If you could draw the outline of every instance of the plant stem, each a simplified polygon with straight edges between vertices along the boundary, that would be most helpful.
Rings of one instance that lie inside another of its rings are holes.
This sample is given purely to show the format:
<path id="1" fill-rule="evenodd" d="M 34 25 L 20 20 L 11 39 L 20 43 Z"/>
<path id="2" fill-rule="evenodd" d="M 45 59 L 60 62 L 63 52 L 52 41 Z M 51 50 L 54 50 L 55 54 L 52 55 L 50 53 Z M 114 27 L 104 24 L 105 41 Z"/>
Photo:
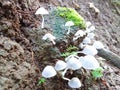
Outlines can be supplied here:
<path id="1" fill-rule="evenodd" d="M 71 80 L 67 78 L 66 79 L 65 74 L 68 69 L 67 67 L 62 73 L 62 78 L 65 80 L 69 81 Z"/>
<path id="2" fill-rule="evenodd" d="M 43 15 L 41 15 L 42 17 L 42 21 L 41 28 L 44 28 L 44 19 Z"/>
<path id="3" fill-rule="evenodd" d="M 53 45 L 55 45 L 56 44 L 54 40 L 52 39 L 49 40 L 52 41 Z"/>
<path id="4" fill-rule="evenodd" d="M 71 33 L 70 32 L 70 27 L 69 25 L 67 34 Z"/>

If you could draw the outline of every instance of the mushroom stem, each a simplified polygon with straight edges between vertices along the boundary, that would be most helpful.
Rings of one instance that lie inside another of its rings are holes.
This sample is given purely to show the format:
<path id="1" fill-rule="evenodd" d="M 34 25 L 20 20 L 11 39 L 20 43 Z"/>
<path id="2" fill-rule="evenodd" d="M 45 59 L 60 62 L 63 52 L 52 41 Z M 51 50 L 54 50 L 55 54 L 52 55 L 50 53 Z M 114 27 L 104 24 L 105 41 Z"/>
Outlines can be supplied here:
<path id="1" fill-rule="evenodd" d="M 56 44 L 54 40 L 52 39 L 49 40 L 52 41 L 53 45 L 55 45 Z"/>
<path id="2" fill-rule="evenodd" d="M 41 28 L 44 28 L 44 19 L 43 15 L 41 15 L 42 17 L 42 21 Z"/>
<path id="3" fill-rule="evenodd" d="M 83 53 L 82 51 L 77 51 L 76 54 Z"/>
<path id="4" fill-rule="evenodd" d="M 70 79 L 65 77 L 65 73 L 67 72 L 68 68 L 66 68 L 62 73 L 62 78 L 65 80 L 70 81 Z"/>
<path id="5" fill-rule="evenodd" d="M 71 33 L 70 32 L 70 27 L 69 25 L 67 34 Z"/>
<path id="6" fill-rule="evenodd" d="M 61 77 L 65 80 L 69 81 L 71 80 L 65 77 Z"/>

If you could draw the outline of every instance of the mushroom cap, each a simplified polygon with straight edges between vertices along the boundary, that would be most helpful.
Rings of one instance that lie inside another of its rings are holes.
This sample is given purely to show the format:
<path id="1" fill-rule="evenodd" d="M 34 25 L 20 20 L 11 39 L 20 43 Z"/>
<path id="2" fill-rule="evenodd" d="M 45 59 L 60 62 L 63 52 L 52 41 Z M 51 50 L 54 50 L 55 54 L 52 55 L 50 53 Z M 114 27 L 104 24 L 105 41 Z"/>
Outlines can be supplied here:
<path id="1" fill-rule="evenodd" d="M 95 57 L 88 55 L 87 56 L 81 57 L 79 59 L 82 64 L 82 67 L 86 69 L 93 69 L 93 70 L 99 67 L 100 67 L 98 62 L 95 58 Z"/>
<path id="2" fill-rule="evenodd" d="M 52 67 L 54 66 L 46 66 L 42 72 L 42 76 L 46 78 L 49 78 L 55 76 L 57 74 L 54 68 Z"/>
<path id="3" fill-rule="evenodd" d="M 72 88 L 77 88 L 81 87 L 81 83 L 79 79 L 77 77 L 73 77 L 68 83 L 68 85 Z"/>
<path id="4" fill-rule="evenodd" d="M 93 39 L 95 35 L 94 33 L 88 33 L 87 37 L 91 39 Z"/>
<path id="5" fill-rule="evenodd" d="M 55 68 L 55 70 L 59 71 L 65 69 L 67 65 L 66 64 L 64 61 L 60 60 L 59 59 L 56 63 Z"/>
<path id="6" fill-rule="evenodd" d="M 78 36 L 83 37 L 85 34 L 86 33 L 82 30 L 78 30 L 75 34 L 75 36 Z"/>
<path id="7" fill-rule="evenodd" d="M 88 28 L 92 25 L 90 21 L 87 21 L 86 24 L 87 29 Z"/>
<path id="8" fill-rule="evenodd" d="M 90 44 L 91 43 L 91 39 L 87 37 L 84 38 L 82 43 L 85 44 Z"/>
<path id="9" fill-rule="evenodd" d="M 86 54 L 87 55 L 92 55 L 93 56 L 97 54 L 98 52 L 95 47 L 88 45 L 86 45 L 84 49 L 83 48 L 82 53 Z"/>
<path id="10" fill-rule="evenodd" d="M 73 38 L 73 41 L 77 40 L 79 38 L 84 36 L 85 34 L 85 32 L 81 30 L 78 30 L 75 34 Z"/>
<path id="11" fill-rule="evenodd" d="M 39 14 L 44 15 L 45 14 L 49 14 L 49 12 L 43 7 L 39 7 L 41 8 L 38 8 L 35 14 Z"/>
<path id="12" fill-rule="evenodd" d="M 65 25 L 66 26 L 73 26 L 74 25 L 73 21 L 67 21 Z"/>
<path id="13" fill-rule="evenodd" d="M 81 61 L 80 63 L 79 58 L 74 57 L 70 57 L 72 58 L 69 58 L 69 60 L 67 60 L 66 64 L 67 62 L 67 68 L 69 69 L 76 70 L 81 68 L 82 66 Z"/>
<path id="14" fill-rule="evenodd" d="M 79 48 L 83 49 L 86 45 L 85 45 L 82 43 L 80 43 L 79 46 Z"/>
<path id="15" fill-rule="evenodd" d="M 104 46 L 100 41 L 96 41 L 93 43 L 93 47 L 97 48 L 95 49 L 100 49 L 104 48 Z"/>
<path id="16" fill-rule="evenodd" d="M 94 3 L 90 3 L 89 1 L 89 6 L 90 8 L 94 8 L 94 6 L 95 8 Z"/>
<path id="17" fill-rule="evenodd" d="M 86 33 L 89 33 L 94 31 L 95 30 L 95 26 L 91 26 L 86 29 Z"/>
<path id="18" fill-rule="evenodd" d="M 56 39 L 55 36 L 54 36 L 50 33 L 48 33 L 44 35 L 42 39 L 44 40 L 48 39 L 52 40 Z"/>

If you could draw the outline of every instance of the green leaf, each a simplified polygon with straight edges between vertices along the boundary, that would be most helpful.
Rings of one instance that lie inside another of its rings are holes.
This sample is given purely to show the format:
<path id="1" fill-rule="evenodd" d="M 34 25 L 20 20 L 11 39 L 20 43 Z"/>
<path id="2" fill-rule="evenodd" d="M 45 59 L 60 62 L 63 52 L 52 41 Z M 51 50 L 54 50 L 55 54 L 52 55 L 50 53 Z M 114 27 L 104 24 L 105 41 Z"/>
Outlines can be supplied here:
<path id="1" fill-rule="evenodd" d="M 39 85 L 45 83 L 46 79 L 45 81 L 45 78 L 41 78 L 38 82 Z"/>
<path id="2" fill-rule="evenodd" d="M 78 53 L 74 52 L 66 52 L 61 54 L 62 57 L 66 57 L 70 55 L 76 55 Z"/>
<path id="3" fill-rule="evenodd" d="M 70 45 L 70 46 L 65 50 L 69 52 L 70 51 L 74 50 L 78 50 L 79 48 L 75 46 Z"/>
<path id="4" fill-rule="evenodd" d="M 103 69 L 104 68 L 101 67 L 97 68 L 91 72 L 93 77 L 96 79 L 97 78 L 99 78 L 103 76 Z"/>

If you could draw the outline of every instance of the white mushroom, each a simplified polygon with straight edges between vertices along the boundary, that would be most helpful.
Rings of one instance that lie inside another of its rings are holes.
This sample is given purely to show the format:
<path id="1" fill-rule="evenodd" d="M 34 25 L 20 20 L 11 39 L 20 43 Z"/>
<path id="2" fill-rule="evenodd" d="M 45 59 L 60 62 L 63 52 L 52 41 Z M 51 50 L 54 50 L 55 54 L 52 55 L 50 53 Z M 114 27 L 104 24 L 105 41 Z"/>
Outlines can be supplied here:
<path id="1" fill-rule="evenodd" d="M 70 81 L 71 80 L 65 77 L 65 73 L 66 73 L 68 69 L 76 70 L 81 68 L 82 66 L 81 62 L 79 61 L 79 57 L 75 55 L 72 55 L 68 56 L 66 59 L 65 57 L 66 64 L 67 62 L 67 67 L 66 68 L 62 73 L 62 77 L 65 81 L 66 80 Z"/>
<path id="2" fill-rule="evenodd" d="M 85 37 L 82 42 L 82 43 L 86 45 L 91 43 L 91 39 L 87 37 Z"/>
<path id="3" fill-rule="evenodd" d="M 95 8 L 94 3 L 89 3 L 89 7 L 94 9 L 95 11 L 95 13 L 100 13 L 100 11 L 96 6 Z"/>
<path id="4" fill-rule="evenodd" d="M 93 47 L 97 48 L 95 49 L 100 49 L 104 48 L 104 46 L 100 41 L 96 41 L 93 43 Z"/>
<path id="5" fill-rule="evenodd" d="M 85 45 L 82 43 L 80 43 L 79 46 L 79 48 L 83 49 L 86 45 Z M 82 52 L 81 51 L 81 53 L 82 53 Z"/>
<path id="6" fill-rule="evenodd" d="M 92 55 L 93 56 L 97 54 L 98 52 L 95 47 L 88 45 L 85 46 L 85 47 L 81 52 L 87 55 Z"/>
<path id="7" fill-rule="evenodd" d="M 68 30 L 67 34 L 71 33 L 70 32 L 70 27 L 74 25 L 73 21 L 67 21 L 65 25 L 66 26 L 68 26 Z"/>
<path id="8" fill-rule="evenodd" d="M 58 60 L 55 66 L 55 70 L 59 71 L 65 69 L 67 65 L 66 64 L 64 61 L 60 60 Z"/>
<path id="9" fill-rule="evenodd" d="M 50 13 L 43 7 L 39 7 L 41 8 L 37 9 L 36 14 L 35 12 L 36 15 L 41 14 L 42 18 L 42 23 L 41 28 L 44 28 L 44 19 L 43 15 L 48 14 Z"/>
<path id="10" fill-rule="evenodd" d="M 56 44 L 54 40 L 56 39 L 55 36 L 54 36 L 50 33 L 48 33 L 44 35 L 42 39 L 45 40 L 50 39 L 48 40 L 53 41 L 51 42 L 55 45 Z"/>
<path id="11" fill-rule="evenodd" d="M 95 57 L 88 55 L 87 56 L 81 57 L 79 59 L 82 64 L 82 67 L 86 69 L 91 69 L 89 70 L 93 69 L 91 70 L 98 68 L 99 67 L 99 63 L 98 62 L 95 58 Z"/>
<path id="12" fill-rule="evenodd" d="M 87 37 L 91 39 L 94 39 L 95 34 L 93 33 L 88 33 Z"/>
<path id="13" fill-rule="evenodd" d="M 86 28 L 88 28 L 92 25 L 91 22 L 87 21 L 86 24 Z"/>
<path id="14" fill-rule="evenodd" d="M 90 26 L 88 29 L 87 27 L 85 32 L 88 33 L 93 32 L 95 30 L 95 26 Z"/>
<path id="15" fill-rule="evenodd" d="M 82 66 L 81 62 L 79 61 L 79 57 L 71 56 L 70 56 L 66 62 L 67 64 L 67 68 L 69 69 L 76 70 L 81 68 Z"/>
<path id="16" fill-rule="evenodd" d="M 79 79 L 77 77 L 73 77 L 68 83 L 68 85 L 72 88 L 80 88 L 81 87 L 81 83 Z"/>
<path id="17" fill-rule="evenodd" d="M 42 76 L 46 78 L 50 78 L 56 75 L 57 74 L 55 70 L 52 66 L 46 66 L 42 72 Z"/>
<path id="18" fill-rule="evenodd" d="M 85 32 L 81 30 L 78 30 L 75 34 L 73 38 L 73 41 L 77 40 L 79 38 L 84 36 L 85 34 Z"/>

